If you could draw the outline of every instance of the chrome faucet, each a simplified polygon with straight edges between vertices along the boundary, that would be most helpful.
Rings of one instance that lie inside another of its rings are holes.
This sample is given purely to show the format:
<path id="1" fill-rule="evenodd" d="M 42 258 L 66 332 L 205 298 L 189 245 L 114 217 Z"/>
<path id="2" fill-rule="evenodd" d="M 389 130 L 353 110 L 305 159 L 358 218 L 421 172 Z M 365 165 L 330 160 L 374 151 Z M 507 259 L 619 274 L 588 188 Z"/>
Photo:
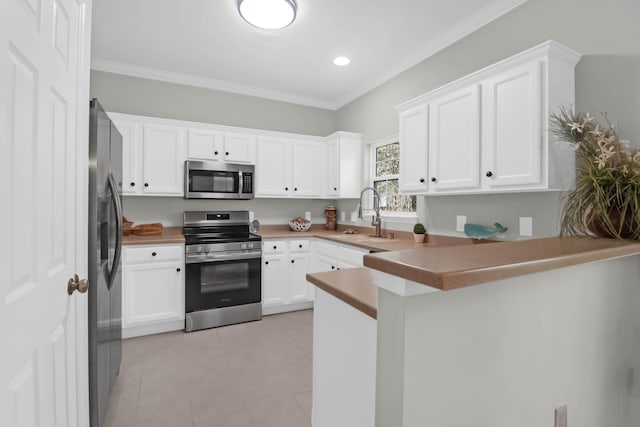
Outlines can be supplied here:
<path id="1" fill-rule="evenodd" d="M 367 190 L 371 190 L 374 194 L 373 204 L 373 208 L 375 212 L 375 216 L 372 220 L 372 226 L 375 226 L 376 231 L 374 237 L 383 237 L 381 233 L 381 221 L 379 205 L 380 196 L 378 192 L 375 188 L 371 187 L 367 187 L 362 190 L 360 198 L 359 206 L 358 211 L 358 218 L 361 219 L 363 218 L 362 211 L 362 198 L 364 194 Z"/>

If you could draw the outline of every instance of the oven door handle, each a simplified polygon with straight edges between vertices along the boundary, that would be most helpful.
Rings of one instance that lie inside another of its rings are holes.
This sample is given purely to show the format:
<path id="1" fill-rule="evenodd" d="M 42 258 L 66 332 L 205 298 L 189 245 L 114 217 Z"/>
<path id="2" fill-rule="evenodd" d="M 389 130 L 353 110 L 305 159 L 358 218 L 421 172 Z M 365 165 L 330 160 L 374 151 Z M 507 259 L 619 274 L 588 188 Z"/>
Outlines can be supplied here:
<path id="1" fill-rule="evenodd" d="M 188 264 L 198 263 L 221 262 L 237 260 L 254 259 L 260 259 L 263 253 L 259 250 L 256 251 L 242 251 L 226 253 L 193 254 L 187 254 L 185 262 Z"/>

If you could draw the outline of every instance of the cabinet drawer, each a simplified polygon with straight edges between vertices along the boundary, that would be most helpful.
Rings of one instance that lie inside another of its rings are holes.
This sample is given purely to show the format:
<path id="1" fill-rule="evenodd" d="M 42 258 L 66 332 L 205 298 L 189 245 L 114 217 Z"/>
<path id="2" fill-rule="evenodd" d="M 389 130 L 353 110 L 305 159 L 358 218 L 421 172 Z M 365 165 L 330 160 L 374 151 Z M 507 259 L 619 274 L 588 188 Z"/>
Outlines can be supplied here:
<path id="1" fill-rule="evenodd" d="M 184 255 L 184 246 L 180 245 L 153 245 L 155 246 L 133 247 L 124 247 L 125 259 L 127 264 L 134 263 L 154 262 L 173 261 L 181 261 Z"/>
<path id="2" fill-rule="evenodd" d="M 308 252 L 309 250 L 309 244 L 310 244 L 309 240 L 294 240 L 289 242 L 290 246 L 290 252 L 294 253 L 299 252 Z"/>
<path id="3" fill-rule="evenodd" d="M 263 243 L 263 254 L 277 254 L 285 252 L 287 247 L 287 242 L 278 240 L 264 240 Z"/>
<path id="4" fill-rule="evenodd" d="M 321 240 L 317 240 L 315 243 L 316 251 L 320 254 L 330 257 L 335 258 L 336 256 L 336 252 L 338 248 L 338 244 L 333 244 L 326 241 Z"/>

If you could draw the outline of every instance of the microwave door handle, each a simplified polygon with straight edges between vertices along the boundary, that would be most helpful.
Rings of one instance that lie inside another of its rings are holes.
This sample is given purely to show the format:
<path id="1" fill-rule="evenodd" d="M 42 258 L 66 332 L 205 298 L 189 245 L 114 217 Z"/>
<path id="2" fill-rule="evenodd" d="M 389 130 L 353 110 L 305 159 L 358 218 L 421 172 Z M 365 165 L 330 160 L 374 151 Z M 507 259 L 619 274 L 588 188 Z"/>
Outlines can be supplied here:
<path id="1" fill-rule="evenodd" d="M 242 193 L 244 177 L 242 171 L 239 171 L 238 174 L 239 177 L 238 182 L 238 199 L 241 199 L 242 197 Z"/>

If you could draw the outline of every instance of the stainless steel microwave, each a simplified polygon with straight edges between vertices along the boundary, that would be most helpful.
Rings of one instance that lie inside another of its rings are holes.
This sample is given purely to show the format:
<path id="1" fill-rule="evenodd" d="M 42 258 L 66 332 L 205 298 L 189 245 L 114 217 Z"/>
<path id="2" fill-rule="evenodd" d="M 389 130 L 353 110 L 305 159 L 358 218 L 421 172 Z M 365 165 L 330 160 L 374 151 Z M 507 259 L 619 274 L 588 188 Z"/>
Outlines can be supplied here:
<path id="1" fill-rule="evenodd" d="M 200 199 L 204 198 L 215 199 L 254 199 L 254 165 L 224 163 L 209 161 L 195 161 L 187 160 L 185 163 L 185 199 Z"/>

